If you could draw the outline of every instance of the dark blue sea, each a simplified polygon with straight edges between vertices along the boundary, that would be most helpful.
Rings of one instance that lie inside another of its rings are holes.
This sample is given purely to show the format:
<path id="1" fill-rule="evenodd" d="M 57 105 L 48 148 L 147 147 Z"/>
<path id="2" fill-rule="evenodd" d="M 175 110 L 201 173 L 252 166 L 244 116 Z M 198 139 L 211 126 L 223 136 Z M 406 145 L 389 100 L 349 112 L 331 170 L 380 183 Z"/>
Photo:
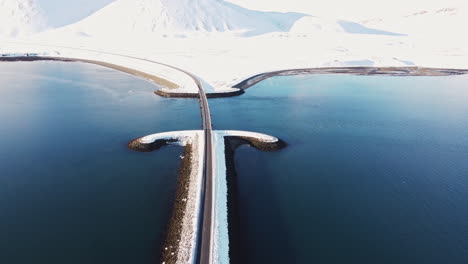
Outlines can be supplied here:
<path id="1" fill-rule="evenodd" d="M 218 129 L 235 129 L 266 133 L 282 138 L 289 146 L 279 152 L 264 153 L 247 146 L 241 147 L 235 154 L 238 215 L 232 216 L 237 224 L 238 238 L 230 244 L 235 248 L 234 263 L 318 263 L 323 264 L 362 263 L 412 263 L 468 263 L 468 76 L 434 77 L 400 77 L 333 75 L 308 75 L 310 76 L 275 77 L 250 88 L 241 97 L 210 100 L 214 126 Z"/>
<path id="2" fill-rule="evenodd" d="M 199 106 L 197 100 L 171 99 L 161 98 L 153 94 L 154 85 L 126 74 L 98 66 L 80 63 L 38 62 L 30 63 L 16 62 L 12 63 L 0 63 L 0 263 L 9 264 L 45 263 L 49 264 L 120 263 L 158 263 L 165 230 L 171 215 L 182 151 L 182 147 L 167 147 L 153 153 L 138 153 L 128 149 L 127 144 L 130 140 L 153 133 L 200 128 Z"/>
<path id="3" fill-rule="evenodd" d="M 235 202 L 238 213 L 229 217 L 238 235 L 231 242 L 233 263 L 389 263 L 468 263 L 468 76 L 432 77 L 404 77 L 329 75 L 274 77 L 258 84 L 239 97 L 209 100 L 215 129 L 235 129 L 266 133 L 279 137 L 287 143 L 287 147 L 277 152 L 262 152 L 247 146 L 240 147 L 235 154 Z M 0 263 L 16 264 L 43 263 L 158 263 L 161 243 L 171 214 L 182 147 L 167 147 L 152 153 L 137 153 L 126 148 L 128 141 L 148 134 L 177 130 L 200 129 L 198 100 L 161 98 L 153 94 L 155 88 L 152 84 L 123 73 L 97 66 L 79 63 L 38 62 L 26 63 L 0 63 Z"/>

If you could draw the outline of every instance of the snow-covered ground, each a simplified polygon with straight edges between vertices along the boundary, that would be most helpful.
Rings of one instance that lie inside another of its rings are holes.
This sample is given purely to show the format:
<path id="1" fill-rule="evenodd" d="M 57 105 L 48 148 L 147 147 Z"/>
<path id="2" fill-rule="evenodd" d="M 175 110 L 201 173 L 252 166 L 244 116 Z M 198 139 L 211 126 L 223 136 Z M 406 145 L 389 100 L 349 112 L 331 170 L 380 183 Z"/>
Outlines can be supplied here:
<path id="1" fill-rule="evenodd" d="M 464 5 L 447 4 L 446 8 L 414 14 L 410 17 L 364 19 L 359 23 L 338 19 L 295 13 L 277 13 L 253 11 L 223 1 L 205 0 L 119 0 L 76 24 L 30 36 L 0 41 L 0 54 L 6 54 L 27 52 L 61 56 L 77 56 L 97 59 L 110 60 L 109 55 L 79 52 L 57 47 L 62 46 L 111 52 L 154 60 L 187 70 L 203 80 L 209 92 L 224 90 L 250 76 L 265 72 L 295 68 L 354 66 L 411 66 L 457 68 L 468 68 L 468 37 L 460 31 L 468 22 Z M 128 67 L 136 67 L 151 74 L 165 74 L 154 64 L 152 69 L 128 59 L 111 58 Z M 182 86 L 189 82 L 180 77 Z"/>

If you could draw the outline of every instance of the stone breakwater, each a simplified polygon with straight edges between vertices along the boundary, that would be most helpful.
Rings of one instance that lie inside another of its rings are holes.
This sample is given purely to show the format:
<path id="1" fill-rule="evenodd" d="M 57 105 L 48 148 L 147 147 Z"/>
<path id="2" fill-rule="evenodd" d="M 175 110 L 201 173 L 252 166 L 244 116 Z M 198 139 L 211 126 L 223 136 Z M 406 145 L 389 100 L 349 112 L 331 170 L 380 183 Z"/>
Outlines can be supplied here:
<path id="1" fill-rule="evenodd" d="M 140 58 L 104 52 L 85 50 L 74 50 L 69 54 L 63 54 L 55 56 L 50 56 L 28 55 L 27 54 L 12 56 L 2 56 L 0 53 L 0 62 L 39 61 L 83 62 L 102 66 L 121 71 L 152 82 L 158 86 L 158 90 L 153 93 L 163 97 L 182 98 L 199 98 L 199 90 L 196 82 L 198 78 L 183 70 L 172 66 Z M 242 89 L 234 88 L 216 89 L 204 83 L 203 87 L 205 91 L 207 98 L 215 98 L 237 96 L 244 93 Z"/>
<path id="2" fill-rule="evenodd" d="M 133 150 L 143 152 L 151 152 L 165 146 L 174 144 L 183 146 L 184 150 L 180 167 L 176 194 L 175 195 L 173 211 L 166 233 L 166 237 L 162 250 L 162 256 L 161 263 L 171 264 L 182 263 L 194 263 L 196 259 L 196 252 L 198 237 L 198 229 L 200 218 L 200 214 L 202 183 L 202 173 L 203 165 L 201 157 L 202 157 L 204 148 L 203 131 L 181 131 L 179 132 L 161 133 L 139 138 L 131 141 L 127 146 Z"/>
<path id="3" fill-rule="evenodd" d="M 167 89 L 159 89 L 161 90 L 157 90 L 153 93 L 162 97 L 173 98 L 199 98 L 199 94 L 190 93 L 178 92 L 173 91 L 168 93 Z M 226 92 L 218 93 L 214 92 L 206 94 L 207 98 L 217 98 L 230 97 L 237 96 L 241 95 L 245 93 L 244 91 L 239 89 L 239 90 L 232 92 Z"/>

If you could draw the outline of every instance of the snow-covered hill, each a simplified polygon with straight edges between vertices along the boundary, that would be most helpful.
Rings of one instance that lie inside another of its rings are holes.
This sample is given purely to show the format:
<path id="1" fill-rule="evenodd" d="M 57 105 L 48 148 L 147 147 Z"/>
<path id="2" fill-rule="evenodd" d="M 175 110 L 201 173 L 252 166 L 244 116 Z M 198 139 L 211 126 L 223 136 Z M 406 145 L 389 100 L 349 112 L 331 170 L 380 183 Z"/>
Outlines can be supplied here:
<path id="1" fill-rule="evenodd" d="M 382 18 L 371 19 L 361 22 L 366 25 L 393 31 L 401 31 L 415 37 L 424 37 L 443 38 L 447 37 L 456 38 L 467 36 L 462 33 L 463 29 L 468 23 L 468 2 L 458 2 L 460 3 L 451 4 L 442 7 L 432 8 L 422 8 L 408 13 L 402 16 L 397 16 Z"/>
<path id="2" fill-rule="evenodd" d="M 46 25 L 45 20 L 36 4 L 34 0 L 0 0 L 0 37 L 15 37 L 27 35 L 37 32 L 44 29 Z"/>
<path id="3" fill-rule="evenodd" d="M 297 21 L 293 26 L 289 32 L 294 36 L 315 36 L 325 34 L 337 34 L 341 33 L 360 34 L 381 35 L 396 36 L 402 36 L 402 34 L 394 33 L 376 29 L 370 28 L 354 22 L 342 20 L 329 19 L 311 16 L 305 16 Z"/>
<path id="4" fill-rule="evenodd" d="M 92 36 L 127 35 L 139 35 L 184 36 L 193 34 L 224 33 L 231 33 L 239 36 L 252 36 L 272 32 L 288 32 L 293 24 L 304 15 L 296 13 L 282 13 L 264 12 L 249 10 L 221 0 L 117 0 L 84 20 L 66 27 L 66 31 L 72 31 L 81 35 Z"/>

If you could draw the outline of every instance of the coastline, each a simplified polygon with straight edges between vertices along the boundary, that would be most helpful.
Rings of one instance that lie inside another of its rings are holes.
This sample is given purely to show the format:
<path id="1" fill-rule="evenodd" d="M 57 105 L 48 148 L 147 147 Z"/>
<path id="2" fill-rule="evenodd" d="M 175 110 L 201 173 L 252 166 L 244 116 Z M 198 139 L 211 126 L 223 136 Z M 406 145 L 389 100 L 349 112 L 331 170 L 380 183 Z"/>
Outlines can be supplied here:
<path id="1" fill-rule="evenodd" d="M 123 72 L 132 75 L 136 77 L 141 78 L 162 86 L 166 87 L 170 89 L 176 89 L 180 87 L 180 86 L 170 81 L 163 78 L 140 71 L 126 67 L 101 61 L 72 58 L 49 57 L 29 56 L 21 56 L 19 57 L 0 57 L 0 62 L 18 62 L 25 61 L 23 62 L 46 61 L 73 62 L 79 62 L 92 64 L 101 66 Z"/>
<path id="2" fill-rule="evenodd" d="M 402 76 L 400 77 L 409 76 L 442 76 L 461 75 L 468 74 L 468 69 L 431 68 L 417 67 L 326 67 L 322 68 L 314 68 L 294 69 L 282 70 L 262 73 L 252 76 L 232 86 L 237 89 L 245 90 L 260 82 L 273 77 L 280 76 L 307 75 L 314 74 L 347 74 L 367 76 Z"/>
<path id="3" fill-rule="evenodd" d="M 413 66 L 409 67 L 363 67 L 357 66 L 355 67 L 319 67 L 295 69 L 289 69 L 260 73 L 247 78 L 230 87 L 236 90 L 227 92 L 206 92 L 207 98 L 221 98 L 239 96 L 245 93 L 245 90 L 263 81 L 273 77 L 280 76 L 306 75 L 319 74 L 347 74 L 365 76 L 394 76 L 398 77 L 411 76 L 442 76 L 463 75 L 468 74 L 468 69 L 430 68 Z M 135 77 L 144 79 L 162 87 L 153 93 L 159 96 L 169 98 L 199 98 L 198 92 L 189 92 L 183 89 L 176 83 L 159 76 L 130 68 L 102 61 L 85 59 L 61 57 L 43 56 L 5 56 L 0 58 L 0 62 L 17 62 L 24 61 L 28 62 L 39 61 L 79 62 L 93 64 L 109 68 L 133 75 Z M 185 74 L 188 73 L 181 71 Z"/>
<path id="4" fill-rule="evenodd" d="M 196 256 L 197 243 L 199 234 L 198 226 L 200 221 L 199 217 L 201 205 L 200 200 L 202 189 L 202 161 L 201 157 L 204 145 L 202 131 L 180 131 L 176 132 L 161 133 L 150 135 L 133 140 L 128 143 L 128 147 L 134 151 L 145 152 L 151 152 L 168 145 L 179 145 L 184 147 L 181 163 L 178 173 L 176 193 L 174 197 L 172 213 L 165 232 L 165 237 L 161 249 L 161 263 L 174 264 L 194 263 Z"/>
<path id="5" fill-rule="evenodd" d="M 169 93 L 161 89 L 154 92 L 157 96 L 158 95 L 162 97 L 173 98 L 199 98 L 199 94 L 190 93 L 186 93 L 180 92 L 182 93 L 178 93 L 172 92 L 174 93 Z M 241 89 L 237 90 L 239 91 L 231 92 L 211 93 L 206 94 L 207 98 L 217 98 L 232 97 L 241 95 L 245 93 L 245 91 Z"/>
<path id="6" fill-rule="evenodd" d="M 151 82 L 161 87 L 153 92 L 155 94 L 162 97 L 171 98 L 199 98 L 199 94 L 198 89 L 194 90 L 184 88 L 183 83 L 181 86 L 175 82 L 154 74 L 150 74 L 146 72 L 115 64 L 103 61 L 77 58 L 30 55 L 32 56 L 25 55 L 20 56 L 0 56 L 0 62 L 23 62 L 46 61 L 71 62 L 79 62 L 97 65 L 120 71 Z M 227 91 L 205 91 L 207 98 L 217 98 L 238 96 L 245 92 L 241 89 L 234 88 Z M 179 71 L 180 74 L 187 76 L 197 83 L 198 79 L 190 73 L 180 69 L 168 65 L 160 64 L 158 65 L 169 68 L 172 70 Z M 139 58 L 131 58 L 136 60 Z M 152 62 L 150 61 L 145 61 L 146 62 Z"/>

